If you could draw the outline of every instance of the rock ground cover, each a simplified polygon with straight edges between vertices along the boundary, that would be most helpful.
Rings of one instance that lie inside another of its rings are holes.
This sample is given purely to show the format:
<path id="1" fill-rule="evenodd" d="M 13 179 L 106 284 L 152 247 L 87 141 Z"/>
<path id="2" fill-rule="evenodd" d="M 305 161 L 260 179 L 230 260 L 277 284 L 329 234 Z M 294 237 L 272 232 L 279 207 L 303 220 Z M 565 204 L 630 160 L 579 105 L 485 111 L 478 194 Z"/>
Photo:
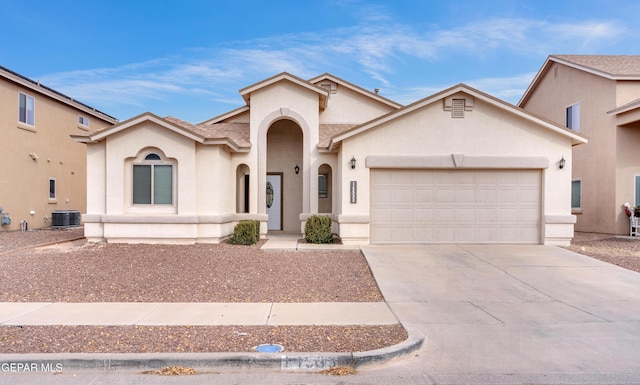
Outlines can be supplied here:
<path id="1" fill-rule="evenodd" d="M 286 302 L 379 301 L 383 300 L 363 256 L 356 252 L 260 252 L 259 246 L 205 245 L 183 246 L 86 244 L 82 239 L 82 228 L 20 232 L 0 232 L 0 301 L 121 302 L 139 301 L 192 302 Z M 251 352 L 255 346 L 265 343 L 282 344 L 288 352 L 340 352 L 365 351 L 392 345 L 407 339 L 406 331 L 400 325 L 356 326 L 179 326 L 161 327 L 137 326 L 0 326 L 0 353 L 111 352 Z M 576 233 L 570 250 L 635 271 L 640 272 L 640 240 L 602 234 Z M 56 244 L 61 240 L 81 240 Z M 45 243 L 49 246 L 32 248 Z"/>
<path id="2" fill-rule="evenodd" d="M 260 246 L 210 245 L 162 245 L 88 244 L 82 238 L 82 228 L 61 230 L 47 230 L 23 232 L 0 232 L 0 302 L 366 302 L 383 301 L 382 296 L 362 254 L 354 251 L 262 252 Z M 127 352 L 251 352 L 255 346 L 266 343 L 282 344 L 287 352 L 346 352 L 374 350 L 404 341 L 408 337 L 402 325 L 355 326 L 171 326 L 161 327 L 137 326 L 0 326 L 0 353 Z"/>

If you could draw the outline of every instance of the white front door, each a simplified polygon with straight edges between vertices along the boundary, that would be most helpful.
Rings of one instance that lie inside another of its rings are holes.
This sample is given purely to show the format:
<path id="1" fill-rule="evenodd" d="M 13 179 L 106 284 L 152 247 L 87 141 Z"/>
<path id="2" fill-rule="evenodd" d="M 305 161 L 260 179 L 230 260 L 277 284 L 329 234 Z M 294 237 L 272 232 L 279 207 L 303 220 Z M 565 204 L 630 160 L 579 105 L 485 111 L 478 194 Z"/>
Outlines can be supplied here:
<path id="1" fill-rule="evenodd" d="M 266 211 L 268 215 L 268 230 L 282 230 L 282 174 L 267 174 L 266 197 Z"/>

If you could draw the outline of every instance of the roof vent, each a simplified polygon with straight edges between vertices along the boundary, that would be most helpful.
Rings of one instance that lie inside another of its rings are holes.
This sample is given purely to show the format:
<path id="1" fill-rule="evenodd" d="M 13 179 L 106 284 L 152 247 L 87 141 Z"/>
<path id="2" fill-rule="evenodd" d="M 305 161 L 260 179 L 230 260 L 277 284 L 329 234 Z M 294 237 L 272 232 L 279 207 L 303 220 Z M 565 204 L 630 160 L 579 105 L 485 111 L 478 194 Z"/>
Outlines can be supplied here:
<path id="1" fill-rule="evenodd" d="M 465 99 L 453 99 L 452 104 L 452 118 L 464 118 Z"/>
<path id="2" fill-rule="evenodd" d="M 379 88 L 375 88 L 374 91 L 375 94 L 378 95 L 380 90 Z"/>
<path id="3" fill-rule="evenodd" d="M 333 94 L 337 93 L 337 84 L 333 82 L 323 82 L 325 83 L 321 83 L 320 86 L 328 91 L 329 93 Z"/>
<path id="4" fill-rule="evenodd" d="M 463 92 L 459 92 L 444 99 L 444 111 L 451 111 L 452 118 L 464 118 L 465 114 L 465 111 L 473 111 L 474 101 L 474 97 Z"/>

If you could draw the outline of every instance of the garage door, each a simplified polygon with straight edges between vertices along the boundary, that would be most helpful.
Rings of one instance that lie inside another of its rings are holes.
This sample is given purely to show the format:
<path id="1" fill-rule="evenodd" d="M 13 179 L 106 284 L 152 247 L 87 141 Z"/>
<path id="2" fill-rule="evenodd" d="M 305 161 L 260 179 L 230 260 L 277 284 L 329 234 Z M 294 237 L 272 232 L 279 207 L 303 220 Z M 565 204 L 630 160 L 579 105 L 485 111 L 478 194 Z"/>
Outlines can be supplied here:
<path id="1" fill-rule="evenodd" d="M 539 170 L 458 170 L 454 171 L 434 170 L 375 170 L 371 170 L 371 243 L 540 243 L 540 202 L 541 192 L 540 185 L 541 175 Z"/>

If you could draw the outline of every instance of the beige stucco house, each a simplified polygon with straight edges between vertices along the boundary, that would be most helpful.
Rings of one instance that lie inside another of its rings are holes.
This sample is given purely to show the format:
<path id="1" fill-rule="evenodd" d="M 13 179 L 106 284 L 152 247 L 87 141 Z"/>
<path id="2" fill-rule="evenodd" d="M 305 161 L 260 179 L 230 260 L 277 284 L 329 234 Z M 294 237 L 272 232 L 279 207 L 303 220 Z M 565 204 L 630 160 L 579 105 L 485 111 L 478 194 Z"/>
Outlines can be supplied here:
<path id="1" fill-rule="evenodd" d="M 553 55 L 548 57 L 519 103 L 520 107 L 579 132 L 589 138 L 589 144 L 575 147 L 573 153 L 572 200 L 572 211 L 577 217 L 576 231 L 615 234 L 629 234 L 629 220 L 623 207 L 626 202 L 633 206 L 640 206 L 640 117 L 640 56 L 572 55 Z"/>
<path id="2" fill-rule="evenodd" d="M 345 244 L 430 243 L 494 243 L 567 244 L 572 237 L 575 219 L 570 208 L 572 147 L 586 142 L 583 136 L 462 84 L 404 106 L 327 73 L 306 81 L 286 72 L 239 90 L 246 105 L 196 125 L 170 117 L 162 118 L 148 112 L 108 128 L 74 136 L 77 141 L 87 144 L 88 178 L 87 214 L 83 216 L 86 237 L 91 241 L 184 243 L 203 242 L 217 243 L 229 236 L 240 219 L 260 220 L 262 236 L 282 232 L 301 234 L 306 218 L 317 212 L 331 216 L 334 230 Z M 558 166 L 562 158 L 567 162 L 563 169 Z"/>
<path id="3" fill-rule="evenodd" d="M 118 121 L 114 118 L 4 67 L 0 67 L 0 138 L 2 150 L 2 160 L 0 164 L 0 231 L 41 228 L 52 226 L 52 212 L 71 210 L 78 212 L 86 212 L 86 146 L 73 141 L 69 136 L 79 131 L 86 132 L 111 126 Z"/>

